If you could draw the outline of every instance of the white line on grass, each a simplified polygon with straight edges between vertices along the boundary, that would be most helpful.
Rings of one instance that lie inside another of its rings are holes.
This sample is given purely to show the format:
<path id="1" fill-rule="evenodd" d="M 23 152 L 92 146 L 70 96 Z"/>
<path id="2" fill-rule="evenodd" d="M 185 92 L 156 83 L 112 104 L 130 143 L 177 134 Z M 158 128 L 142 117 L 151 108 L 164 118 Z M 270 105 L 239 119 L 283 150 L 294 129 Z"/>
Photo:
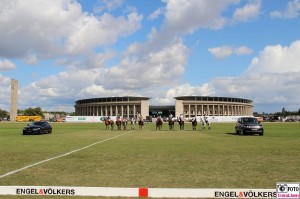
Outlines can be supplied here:
<path id="1" fill-rule="evenodd" d="M 36 166 L 43 163 L 56 159 L 66 156 L 71 154 L 88 148 L 101 143 L 117 138 L 130 133 L 134 131 L 130 131 L 125 133 L 124 133 L 107 139 L 99 141 L 89 145 L 72 151 L 61 155 L 44 160 L 35 163 L 24 167 L 10 172 L 0 176 L 0 179 L 16 173 L 22 171 L 31 167 Z"/>

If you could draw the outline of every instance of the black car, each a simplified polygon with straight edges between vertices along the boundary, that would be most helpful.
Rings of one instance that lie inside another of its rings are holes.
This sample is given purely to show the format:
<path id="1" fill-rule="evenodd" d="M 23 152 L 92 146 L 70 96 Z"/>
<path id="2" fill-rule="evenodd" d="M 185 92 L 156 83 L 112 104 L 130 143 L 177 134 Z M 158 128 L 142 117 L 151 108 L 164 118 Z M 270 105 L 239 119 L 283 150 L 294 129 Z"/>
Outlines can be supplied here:
<path id="1" fill-rule="evenodd" d="M 240 119 L 239 117 L 235 126 L 236 135 L 237 134 L 243 135 L 248 134 L 258 134 L 261 136 L 263 136 L 264 132 L 264 128 L 263 127 L 257 119 L 258 118 L 252 117 L 241 117 Z"/>
<path id="2" fill-rule="evenodd" d="M 25 127 L 23 129 L 23 135 L 34 135 L 38 134 L 39 135 L 44 134 L 48 134 L 52 133 L 52 128 L 50 124 L 48 122 L 44 121 L 36 121 L 29 124 Z"/>

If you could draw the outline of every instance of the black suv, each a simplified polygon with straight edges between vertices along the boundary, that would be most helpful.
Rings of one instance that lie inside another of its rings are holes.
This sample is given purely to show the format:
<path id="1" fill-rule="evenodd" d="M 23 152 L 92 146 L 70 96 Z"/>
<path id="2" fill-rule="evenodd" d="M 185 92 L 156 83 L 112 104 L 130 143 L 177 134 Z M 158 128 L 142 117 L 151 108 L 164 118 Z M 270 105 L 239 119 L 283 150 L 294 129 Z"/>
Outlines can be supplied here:
<path id="1" fill-rule="evenodd" d="M 258 118 L 252 117 L 241 117 L 240 119 L 239 117 L 235 126 L 236 135 L 237 134 L 243 135 L 248 134 L 258 134 L 261 136 L 263 136 L 264 132 L 263 126 L 260 123 L 257 119 Z"/>

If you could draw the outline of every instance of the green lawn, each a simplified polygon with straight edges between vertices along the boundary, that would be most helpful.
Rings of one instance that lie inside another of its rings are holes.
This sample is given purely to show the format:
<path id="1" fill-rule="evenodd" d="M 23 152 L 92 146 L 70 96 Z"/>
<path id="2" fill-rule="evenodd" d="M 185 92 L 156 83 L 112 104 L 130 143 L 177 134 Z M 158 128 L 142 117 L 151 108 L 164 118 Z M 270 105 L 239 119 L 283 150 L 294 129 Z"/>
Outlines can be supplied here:
<path id="1" fill-rule="evenodd" d="M 146 124 L 143 130 L 128 131 L 106 130 L 104 124 L 94 124 L 52 123 L 53 133 L 49 135 L 23 136 L 21 132 L 26 123 L 0 123 L 0 176 L 40 161 L 54 157 L 127 132 L 128 134 L 95 145 L 67 156 L 52 160 L 7 176 L 0 179 L 0 186 L 9 185 L 50 186 L 77 186 L 100 187 L 132 187 L 175 188 L 275 188 L 276 182 L 300 182 L 299 168 L 300 162 L 300 123 L 263 123 L 265 130 L 265 136 L 239 136 L 234 134 L 234 123 L 213 123 L 211 131 L 192 131 L 191 124 L 186 124 L 185 131 L 180 131 L 177 123 L 174 131 L 169 131 L 167 125 L 163 125 L 163 131 L 156 131 L 154 124 Z"/>

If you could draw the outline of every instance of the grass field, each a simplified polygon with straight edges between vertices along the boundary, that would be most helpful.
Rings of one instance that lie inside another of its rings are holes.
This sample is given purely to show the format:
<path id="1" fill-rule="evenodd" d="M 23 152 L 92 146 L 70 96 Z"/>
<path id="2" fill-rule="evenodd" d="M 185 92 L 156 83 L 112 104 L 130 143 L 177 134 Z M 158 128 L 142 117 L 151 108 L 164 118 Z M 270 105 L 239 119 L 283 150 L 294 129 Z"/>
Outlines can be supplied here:
<path id="1" fill-rule="evenodd" d="M 50 135 L 22 136 L 21 132 L 26 123 L 0 123 L 0 176 L 43 160 L 49 159 L 115 136 L 128 133 L 116 138 L 96 144 L 90 147 L 63 157 L 52 160 L 7 176 L 0 178 L 0 186 L 16 185 L 41 186 L 76 186 L 99 187 L 141 187 L 164 188 L 275 188 L 276 182 L 300 182 L 300 176 L 299 168 L 300 162 L 300 123 L 263 123 L 265 130 L 265 136 L 239 136 L 234 134 L 234 123 L 213 123 L 211 131 L 192 131 L 191 124 L 186 124 L 185 131 L 180 131 L 177 123 L 174 131 L 169 131 L 167 125 L 163 125 L 163 131 L 156 131 L 154 124 L 146 124 L 143 130 L 128 131 L 106 130 L 104 124 L 52 123 L 54 133 Z M 0 196 L 0 198 L 14 198 L 17 196 Z M 38 198 L 36 197 L 20 196 L 19 198 Z M 72 196 L 71 198 L 81 198 Z"/>

